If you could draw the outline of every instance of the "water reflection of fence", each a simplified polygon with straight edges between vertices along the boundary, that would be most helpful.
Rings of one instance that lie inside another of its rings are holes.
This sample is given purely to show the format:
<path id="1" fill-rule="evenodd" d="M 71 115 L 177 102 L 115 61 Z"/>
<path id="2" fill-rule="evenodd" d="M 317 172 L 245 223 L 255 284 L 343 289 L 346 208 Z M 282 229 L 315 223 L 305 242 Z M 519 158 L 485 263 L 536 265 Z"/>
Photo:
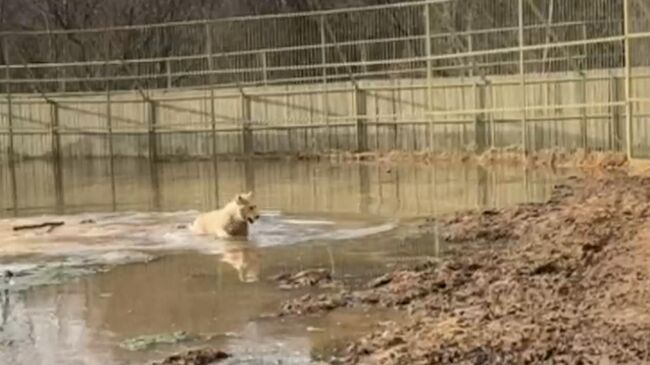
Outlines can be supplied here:
<path id="1" fill-rule="evenodd" d="M 0 103 L 0 149 L 10 157 L 109 157 L 132 156 L 159 158 L 264 152 L 387 149 L 450 151 L 519 145 L 528 150 L 556 147 L 627 151 L 636 156 L 650 155 L 648 123 L 650 93 L 649 6 L 640 0 L 600 0 L 596 3 L 570 0 L 559 5 L 553 0 L 507 0 L 496 7 L 491 1 L 476 3 L 465 10 L 460 0 L 421 0 L 404 3 L 351 9 L 99 29 L 2 32 L 5 98 Z"/>
<path id="2" fill-rule="evenodd" d="M 259 205 L 268 209 L 279 209 L 285 212 L 312 214 L 354 214 L 408 217 L 445 213 L 462 209 L 505 206 L 519 202 L 544 200 L 549 194 L 554 178 L 543 171 L 529 171 L 522 168 L 506 167 L 487 170 L 476 166 L 454 166 L 433 168 L 419 167 L 394 168 L 389 172 L 377 166 L 335 165 L 302 162 L 294 164 L 266 162 L 250 163 L 219 162 L 217 166 L 210 161 L 196 162 L 151 164 L 144 160 L 121 160 L 111 169 L 108 161 L 82 161 L 59 164 L 43 161 L 33 161 L 20 164 L 12 170 L 7 166 L 0 170 L 0 194 L 5 198 L 0 203 L 5 215 L 23 215 L 44 212 L 73 213 L 94 211 L 155 210 L 172 211 L 190 209 L 213 209 L 243 190 L 250 189 L 256 191 Z"/>

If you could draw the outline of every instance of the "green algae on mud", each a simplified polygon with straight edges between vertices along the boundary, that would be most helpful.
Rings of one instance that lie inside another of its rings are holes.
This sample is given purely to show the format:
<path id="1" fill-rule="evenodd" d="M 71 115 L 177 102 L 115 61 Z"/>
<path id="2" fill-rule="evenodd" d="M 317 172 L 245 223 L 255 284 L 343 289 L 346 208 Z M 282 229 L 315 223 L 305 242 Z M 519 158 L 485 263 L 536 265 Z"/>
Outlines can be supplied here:
<path id="1" fill-rule="evenodd" d="M 214 364 L 230 357 L 231 355 L 220 350 L 209 348 L 202 348 L 200 349 L 191 350 L 178 354 L 172 355 L 159 362 L 152 363 L 152 365 L 205 365 Z"/>
<path id="2" fill-rule="evenodd" d="M 184 331 L 176 331 L 178 332 L 149 335 L 145 335 L 127 339 L 120 343 L 121 348 L 132 351 L 142 351 L 158 345 L 165 344 L 171 345 L 194 340 L 198 338 L 190 335 Z"/>

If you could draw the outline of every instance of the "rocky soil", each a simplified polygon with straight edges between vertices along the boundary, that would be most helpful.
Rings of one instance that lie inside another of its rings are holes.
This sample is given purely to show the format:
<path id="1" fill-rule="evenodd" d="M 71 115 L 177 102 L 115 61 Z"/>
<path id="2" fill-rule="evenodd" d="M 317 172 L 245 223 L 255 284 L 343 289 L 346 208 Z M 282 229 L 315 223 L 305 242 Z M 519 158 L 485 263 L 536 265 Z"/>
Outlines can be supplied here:
<path id="1" fill-rule="evenodd" d="M 321 154 L 301 154 L 291 157 L 301 160 L 320 160 L 342 162 L 371 162 L 387 164 L 420 163 L 426 164 L 455 163 L 477 163 L 483 165 L 510 164 L 557 168 L 579 168 L 589 170 L 601 170 L 616 169 L 626 166 L 628 162 L 625 154 L 614 152 L 591 151 L 579 150 L 572 151 L 559 149 L 552 149 L 530 152 L 525 156 L 517 146 L 513 147 L 489 149 L 479 154 L 475 151 L 455 152 L 429 152 L 423 151 L 415 152 L 393 151 L 386 152 L 380 151 L 361 152 L 357 153 L 343 151 Z"/>
<path id="2" fill-rule="evenodd" d="M 272 281 L 276 282 L 279 288 L 285 290 L 314 287 L 321 288 L 333 288 L 339 286 L 340 283 L 332 279 L 331 273 L 326 269 L 310 269 L 308 270 L 304 270 L 293 274 L 289 273 L 285 273 L 277 275 L 271 278 Z"/>
<path id="3" fill-rule="evenodd" d="M 151 365 L 208 365 L 217 363 L 231 356 L 230 355 L 222 351 L 209 348 L 201 349 L 190 350 L 185 352 L 170 356 L 159 362 L 154 363 Z"/>
<path id="4" fill-rule="evenodd" d="M 556 186 L 549 201 L 542 204 L 526 204 L 498 210 L 462 213 L 436 222 L 446 241 L 459 244 L 471 242 L 473 247 L 439 265 L 430 264 L 392 272 L 371 281 L 361 290 L 342 290 L 325 294 L 301 296 L 283 305 L 279 316 L 317 314 L 343 307 L 388 307 L 407 313 L 409 321 L 383 324 L 373 332 L 342 349 L 332 363 L 357 364 L 650 364 L 650 178 L 615 173 L 604 176 L 570 180 L 565 184 Z M 427 222 L 421 226 L 426 230 L 433 222 Z"/>

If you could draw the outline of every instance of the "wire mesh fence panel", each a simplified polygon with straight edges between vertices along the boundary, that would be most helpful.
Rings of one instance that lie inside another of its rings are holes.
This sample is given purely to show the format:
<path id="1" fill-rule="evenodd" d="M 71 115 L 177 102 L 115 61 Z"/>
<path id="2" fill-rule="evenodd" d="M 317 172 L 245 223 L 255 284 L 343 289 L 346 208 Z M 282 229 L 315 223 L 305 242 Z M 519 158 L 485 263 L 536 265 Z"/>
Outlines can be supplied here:
<path id="1" fill-rule="evenodd" d="M 256 152 L 367 148 L 421 150 L 473 150 L 516 145 L 532 150 L 553 148 L 624 149 L 629 139 L 637 156 L 650 156 L 649 97 L 650 7 L 642 0 L 420 0 L 340 9 L 308 0 L 298 13 L 266 14 L 271 8 L 267 3 L 259 5 L 259 15 L 135 25 L 122 18 L 119 26 L 75 30 L 71 23 L 45 22 L 41 30 L 0 32 L 1 62 L 4 99 L 0 148 L 18 153 L 12 133 L 29 129 L 49 138 L 60 139 L 71 155 L 141 155 L 162 154 L 198 155 L 242 152 L 250 138 Z M 29 153 L 48 155 L 51 144 L 36 136 L 20 135 L 21 144 L 43 144 Z M 53 129 L 53 109 L 60 120 Z"/>
<path id="2" fill-rule="evenodd" d="M 631 114 L 629 122 L 632 155 L 636 157 L 646 158 L 650 157 L 650 62 L 650 20 L 650 5 L 646 1 L 626 0 L 628 14 L 627 31 L 630 37 L 628 41 L 629 60 L 629 83 L 624 86 L 629 89 L 629 107 L 627 111 Z"/>

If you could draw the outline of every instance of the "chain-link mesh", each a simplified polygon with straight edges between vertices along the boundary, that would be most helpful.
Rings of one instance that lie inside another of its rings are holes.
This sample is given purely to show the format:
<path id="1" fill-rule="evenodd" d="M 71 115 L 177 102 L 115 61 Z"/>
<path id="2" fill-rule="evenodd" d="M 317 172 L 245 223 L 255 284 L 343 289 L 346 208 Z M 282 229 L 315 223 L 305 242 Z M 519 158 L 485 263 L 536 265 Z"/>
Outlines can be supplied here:
<path id="1" fill-rule="evenodd" d="M 431 57 L 434 76 L 489 75 L 514 74 L 519 72 L 519 48 L 518 0 L 497 1 L 489 0 L 416 1 L 416 2 L 348 11 L 317 11 L 292 15 L 247 17 L 221 20 L 73 31 L 6 32 L 2 34 L 3 46 L 9 49 L 11 69 L 10 78 L 16 92 L 90 91 L 104 89 L 110 80 L 114 89 L 188 87 L 208 85 L 248 85 L 314 82 L 325 78 L 329 81 L 394 77 L 424 77 L 426 73 L 426 58 Z M 523 46 L 535 48 L 527 52 L 525 72 L 550 72 L 623 67 L 623 42 L 619 39 L 597 42 L 623 33 L 623 0 L 523 0 Z M 640 3 L 633 8 L 639 22 L 646 7 Z M 429 12 L 429 24 L 425 24 L 425 12 Z M 427 46 L 427 33 L 431 38 Z"/>
<path id="2" fill-rule="evenodd" d="M 39 106 L 31 112 L 8 99 L 0 116 L 0 128 L 9 129 L 13 115 L 24 129 L 35 120 L 53 131 L 64 126 L 69 132 L 102 125 L 124 132 L 122 148 L 132 151 L 136 145 L 141 156 L 157 139 L 125 134 L 179 130 L 196 133 L 201 138 L 183 136 L 180 148 L 166 136 L 155 148 L 167 151 L 186 150 L 200 155 L 206 151 L 242 152 L 242 121 L 266 127 L 252 138 L 257 150 L 354 149 L 360 146 L 380 149 L 437 150 L 462 150 L 519 145 L 530 151 L 555 147 L 621 150 L 630 138 L 637 155 L 650 155 L 646 118 L 650 88 L 646 88 L 650 47 L 649 32 L 650 7 L 645 0 L 420 0 L 410 2 L 332 10 L 324 2 L 306 1 L 308 12 L 78 30 L 47 29 L 36 31 L 10 31 L 0 33 L 2 78 L 5 94 L 38 99 Z M 53 98 L 67 97 L 71 104 L 75 95 L 86 98 L 73 106 L 78 115 L 66 111 L 61 126 L 51 127 L 55 115 L 67 107 L 59 100 L 51 111 Z M 216 129 L 224 136 L 228 143 L 216 143 Z M 300 137 L 287 130 L 288 126 L 300 128 Z M 186 94 L 171 94 L 183 90 Z"/>

